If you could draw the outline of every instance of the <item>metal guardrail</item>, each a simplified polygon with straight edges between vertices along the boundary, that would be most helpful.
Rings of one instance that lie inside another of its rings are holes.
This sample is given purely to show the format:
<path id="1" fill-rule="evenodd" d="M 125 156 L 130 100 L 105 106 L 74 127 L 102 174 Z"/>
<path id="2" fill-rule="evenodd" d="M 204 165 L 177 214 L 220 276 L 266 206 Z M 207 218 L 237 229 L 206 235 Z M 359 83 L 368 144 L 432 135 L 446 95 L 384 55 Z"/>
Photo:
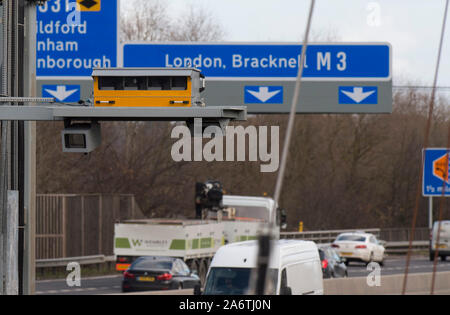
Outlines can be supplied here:
<path id="1" fill-rule="evenodd" d="M 408 252 L 409 246 L 409 242 L 388 242 L 385 247 L 386 249 L 386 253 L 391 254 L 405 254 Z M 429 249 L 430 242 L 428 241 L 414 241 L 412 244 L 412 251 L 414 252 L 421 251 L 425 251 Z"/>
<path id="2" fill-rule="evenodd" d="M 326 243 L 330 243 L 334 241 L 338 235 L 342 233 L 346 233 L 358 231 L 374 234 L 378 239 L 380 235 L 381 229 L 377 228 L 373 229 L 353 229 L 339 230 L 317 231 L 295 232 L 280 232 L 280 238 L 285 239 L 301 239 L 313 241 L 319 244 Z"/>
<path id="3" fill-rule="evenodd" d="M 373 229 L 356 229 L 340 230 L 318 231 L 294 232 L 280 232 L 280 238 L 289 239 L 295 239 L 308 240 L 313 241 L 319 244 L 325 245 L 330 244 L 334 241 L 339 234 L 352 232 L 359 231 L 374 234 L 378 238 L 380 237 L 382 230 L 377 228 Z M 409 247 L 409 242 L 405 241 L 393 242 L 385 242 L 386 254 L 407 254 Z M 429 241 L 419 240 L 413 242 L 412 247 L 413 252 L 428 250 L 429 246 Z"/>
<path id="4" fill-rule="evenodd" d="M 374 234 L 375 236 L 379 237 L 381 230 L 379 229 L 354 229 L 350 230 L 340 230 L 318 231 L 296 232 L 280 232 L 280 238 L 285 239 L 298 239 L 309 240 L 324 245 L 332 243 L 339 234 L 348 232 L 361 231 Z M 77 262 L 81 265 L 90 265 L 106 263 L 115 261 L 115 256 L 96 255 L 92 256 L 75 257 L 52 259 L 42 259 L 36 261 L 36 268 L 44 268 L 65 267 L 72 262 Z M 407 253 L 409 246 L 409 242 L 405 241 L 399 242 L 387 242 L 385 246 L 387 254 L 403 254 Z M 412 248 L 414 252 L 428 250 L 429 245 L 429 241 L 419 241 L 413 241 Z"/>
<path id="5" fill-rule="evenodd" d="M 36 268 L 45 268 L 62 267 L 66 267 L 69 263 L 73 262 L 77 262 L 81 265 L 89 265 L 106 263 L 115 261 L 115 256 L 95 255 L 94 256 L 74 257 L 64 258 L 52 259 L 48 259 L 36 260 Z"/>

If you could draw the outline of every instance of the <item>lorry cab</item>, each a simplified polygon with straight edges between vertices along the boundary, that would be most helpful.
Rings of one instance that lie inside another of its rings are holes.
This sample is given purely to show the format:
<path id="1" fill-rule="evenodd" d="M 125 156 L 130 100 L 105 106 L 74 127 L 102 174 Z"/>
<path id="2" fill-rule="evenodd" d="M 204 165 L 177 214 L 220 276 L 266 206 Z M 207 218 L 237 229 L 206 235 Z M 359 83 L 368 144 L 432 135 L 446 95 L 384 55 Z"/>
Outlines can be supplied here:
<path id="1" fill-rule="evenodd" d="M 97 68 L 93 70 L 92 76 L 94 81 L 94 106 L 99 107 L 181 107 L 204 106 L 204 104 L 200 97 L 200 93 L 205 89 L 205 82 L 204 77 L 198 69 L 191 68 Z"/>
<path id="2" fill-rule="evenodd" d="M 314 242 L 295 240 L 279 240 L 273 241 L 272 252 L 269 264 L 267 294 L 272 295 L 288 294 L 299 295 L 318 295 L 323 294 L 323 282 L 321 264 L 317 246 Z M 254 287 L 258 255 L 258 241 L 246 241 L 222 246 L 216 253 L 212 261 L 208 272 L 203 294 L 208 295 L 245 295 L 254 293 Z"/>

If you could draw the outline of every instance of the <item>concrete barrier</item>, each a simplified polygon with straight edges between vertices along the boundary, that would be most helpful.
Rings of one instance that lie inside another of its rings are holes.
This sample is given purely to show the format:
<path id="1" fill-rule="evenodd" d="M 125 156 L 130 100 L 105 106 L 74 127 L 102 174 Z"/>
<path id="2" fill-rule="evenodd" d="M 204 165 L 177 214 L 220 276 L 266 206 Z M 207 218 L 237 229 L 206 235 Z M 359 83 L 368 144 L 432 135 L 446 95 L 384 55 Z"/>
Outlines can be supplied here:
<path id="1" fill-rule="evenodd" d="M 404 275 L 390 275 L 381 277 L 380 286 L 374 286 L 372 287 L 367 284 L 367 277 L 340 278 L 336 279 L 324 279 L 324 295 L 400 295 L 402 292 Z M 425 295 L 430 294 L 432 277 L 432 273 L 416 273 L 408 275 L 408 278 L 406 294 L 421 295 Z M 435 290 L 434 293 L 437 294 L 450 295 L 450 272 L 436 272 Z M 186 289 L 182 290 L 158 291 L 151 291 L 131 293 L 127 293 L 124 295 L 193 295 L 193 289 Z"/>
<path id="2" fill-rule="evenodd" d="M 402 293 L 404 275 L 390 275 L 381 277 L 380 286 L 374 286 L 372 287 L 368 285 L 367 277 L 362 277 L 335 279 L 324 279 L 324 295 L 398 295 Z M 409 274 L 408 276 L 406 293 L 418 295 L 430 294 L 432 278 L 432 273 L 417 273 L 413 274 Z M 438 272 L 436 275 L 435 287 L 434 294 L 450 294 L 450 272 Z"/>

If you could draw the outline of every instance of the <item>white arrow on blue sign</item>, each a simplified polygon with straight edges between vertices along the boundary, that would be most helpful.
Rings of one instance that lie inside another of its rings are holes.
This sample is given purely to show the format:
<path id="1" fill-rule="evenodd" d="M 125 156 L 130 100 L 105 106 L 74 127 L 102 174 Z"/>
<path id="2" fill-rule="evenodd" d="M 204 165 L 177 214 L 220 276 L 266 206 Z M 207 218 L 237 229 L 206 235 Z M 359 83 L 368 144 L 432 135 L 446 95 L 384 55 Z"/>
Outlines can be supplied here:
<path id="1" fill-rule="evenodd" d="M 42 85 L 42 97 L 51 97 L 55 98 L 58 102 L 67 102 L 69 103 L 74 102 L 78 102 L 80 99 L 80 95 L 81 89 L 80 85 Z"/>
<path id="2" fill-rule="evenodd" d="M 378 87 L 374 86 L 357 87 L 347 86 L 340 86 L 339 89 L 339 104 L 378 104 Z"/>
<path id="3" fill-rule="evenodd" d="M 245 86 L 245 103 L 248 104 L 254 103 L 283 104 L 283 86 Z"/>

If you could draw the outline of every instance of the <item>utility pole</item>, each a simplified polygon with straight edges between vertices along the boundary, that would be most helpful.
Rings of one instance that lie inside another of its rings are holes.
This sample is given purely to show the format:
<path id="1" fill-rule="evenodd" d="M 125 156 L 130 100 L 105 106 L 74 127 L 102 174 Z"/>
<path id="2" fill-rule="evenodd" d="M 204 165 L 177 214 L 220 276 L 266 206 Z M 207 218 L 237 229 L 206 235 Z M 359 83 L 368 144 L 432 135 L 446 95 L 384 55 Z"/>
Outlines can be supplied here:
<path id="1" fill-rule="evenodd" d="M 22 176 L 23 180 L 23 199 L 22 216 L 19 217 L 19 226 L 21 227 L 23 240 L 21 246 L 21 253 L 23 253 L 22 262 L 21 294 L 32 295 L 35 293 L 35 251 L 36 207 L 36 122 L 31 121 L 23 122 L 23 172 Z M 22 81 L 23 83 L 24 95 L 28 97 L 37 97 L 36 86 L 36 27 L 37 23 L 36 16 L 37 4 L 25 1 L 24 12 L 24 65 Z"/>

